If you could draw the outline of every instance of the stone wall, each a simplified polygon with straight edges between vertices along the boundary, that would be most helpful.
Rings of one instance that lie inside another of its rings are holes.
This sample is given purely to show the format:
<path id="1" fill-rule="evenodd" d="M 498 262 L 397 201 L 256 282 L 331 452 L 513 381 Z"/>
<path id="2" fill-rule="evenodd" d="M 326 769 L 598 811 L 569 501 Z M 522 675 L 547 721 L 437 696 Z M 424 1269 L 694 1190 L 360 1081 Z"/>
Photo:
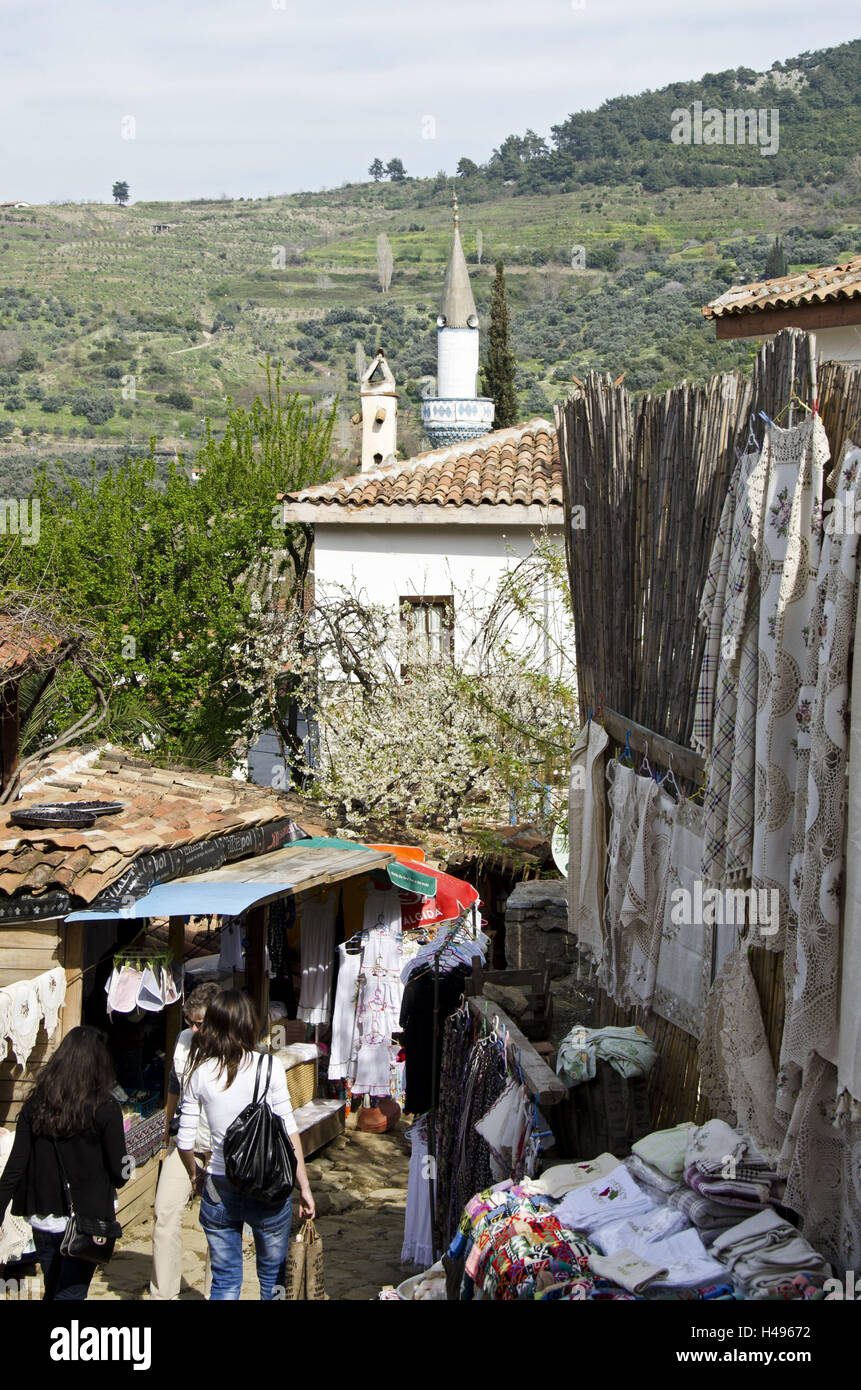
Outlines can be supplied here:
<path id="1" fill-rule="evenodd" d="M 576 967 L 578 960 L 577 941 L 568 931 L 567 879 L 559 878 L 521 882 L 514 888 L 507 901 L 505 916 L 506 937 L 505 942 L 507 966 L 512 969 L 549 969 L 551 980 L 568 975 Z"/>

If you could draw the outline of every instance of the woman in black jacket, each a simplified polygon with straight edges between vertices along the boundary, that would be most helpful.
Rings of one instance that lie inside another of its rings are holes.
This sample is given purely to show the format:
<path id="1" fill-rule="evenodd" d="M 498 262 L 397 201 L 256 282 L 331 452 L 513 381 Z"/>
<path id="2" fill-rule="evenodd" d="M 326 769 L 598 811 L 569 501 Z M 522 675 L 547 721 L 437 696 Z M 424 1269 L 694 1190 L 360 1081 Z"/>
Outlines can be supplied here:
<path id="1" fill-rule="evenodd" d="M 126 1152 L 122 1110 L 113 1095 L 114 1073 L 110 1055 L 101 1032 L 83 1025 L 72 1029 L 43 1068 L 19 1114 L 13 1147 L 0 1180 L 0 1223 L 11 1200 L 13 1213 L 30 1220 L 45 1286 L 44 1300 L 84 1301 L 96 1266 L 92 1263 L 62 1255 L 60 1249 L 69 1209 L 63 1177 L 68 1181 L 77 1215 L 107 1220 L 114 1220 L 116 1188 L 126 1183 L 133 1165 Z"/>

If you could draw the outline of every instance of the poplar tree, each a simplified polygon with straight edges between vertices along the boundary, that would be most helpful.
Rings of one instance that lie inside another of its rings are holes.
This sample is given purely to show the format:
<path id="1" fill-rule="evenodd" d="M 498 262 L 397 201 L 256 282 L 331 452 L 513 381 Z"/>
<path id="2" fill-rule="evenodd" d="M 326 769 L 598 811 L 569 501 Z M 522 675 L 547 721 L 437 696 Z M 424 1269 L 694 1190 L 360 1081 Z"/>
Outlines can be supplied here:
<path id="1" fill-rule="evenodd" d="M 517 422 L 518 409 L 515 382 L 516 361 L 510 347 L 509 314 L 505 293 L 504 262 L 498 259 L 492 291 L 488 350 L 483 372 L 482 388 L 485 394 L 493 398 L 495 406 L 494 427 L 499 428 L 509 427 Z"/>

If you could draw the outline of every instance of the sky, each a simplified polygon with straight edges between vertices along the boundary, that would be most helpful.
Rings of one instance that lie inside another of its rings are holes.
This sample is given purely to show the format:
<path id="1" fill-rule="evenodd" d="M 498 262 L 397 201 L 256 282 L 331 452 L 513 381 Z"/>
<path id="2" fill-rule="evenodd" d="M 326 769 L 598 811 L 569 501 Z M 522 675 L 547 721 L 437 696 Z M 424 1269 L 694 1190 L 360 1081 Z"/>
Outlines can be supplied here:
<path id="1" fill-rule="evenodd" d="M 129 182 L 132 202 L 221 196 L 264 196 L 364 180 L 371 159 L 400 157 L 412 176 L 453 173 L 461 155 L 482 162 L 507 134 L 531 128 L 545 136 L 572 111 L 594 108 L 604 100 L 738 66 L 766 70 L 774 61 L 850 40 L 861 32 L 856 0 L 832 0 L 820 9 L 803 0 L 510 0 L 400 0 L 390 5 L 338 0 L 135 0 L 0 0 L 0 201 L 108 201 L 114 180 Z"/>

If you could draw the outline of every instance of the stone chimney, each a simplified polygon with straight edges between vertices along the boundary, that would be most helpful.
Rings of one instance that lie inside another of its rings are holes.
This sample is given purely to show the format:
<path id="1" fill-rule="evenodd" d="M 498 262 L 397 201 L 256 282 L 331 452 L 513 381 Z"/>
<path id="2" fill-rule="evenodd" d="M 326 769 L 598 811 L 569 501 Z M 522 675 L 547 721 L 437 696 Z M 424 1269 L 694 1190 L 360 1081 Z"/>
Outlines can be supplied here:
<path id="1" fill-rule="evenodd" d="M 380 349 L 362 376 L 360 391 L 362 414 L 362 442 L 361 471 L 365 472 L 395 461 L 397 444 L 397 396 L 395 379 L 387 362 L 384 350 Z"/>

